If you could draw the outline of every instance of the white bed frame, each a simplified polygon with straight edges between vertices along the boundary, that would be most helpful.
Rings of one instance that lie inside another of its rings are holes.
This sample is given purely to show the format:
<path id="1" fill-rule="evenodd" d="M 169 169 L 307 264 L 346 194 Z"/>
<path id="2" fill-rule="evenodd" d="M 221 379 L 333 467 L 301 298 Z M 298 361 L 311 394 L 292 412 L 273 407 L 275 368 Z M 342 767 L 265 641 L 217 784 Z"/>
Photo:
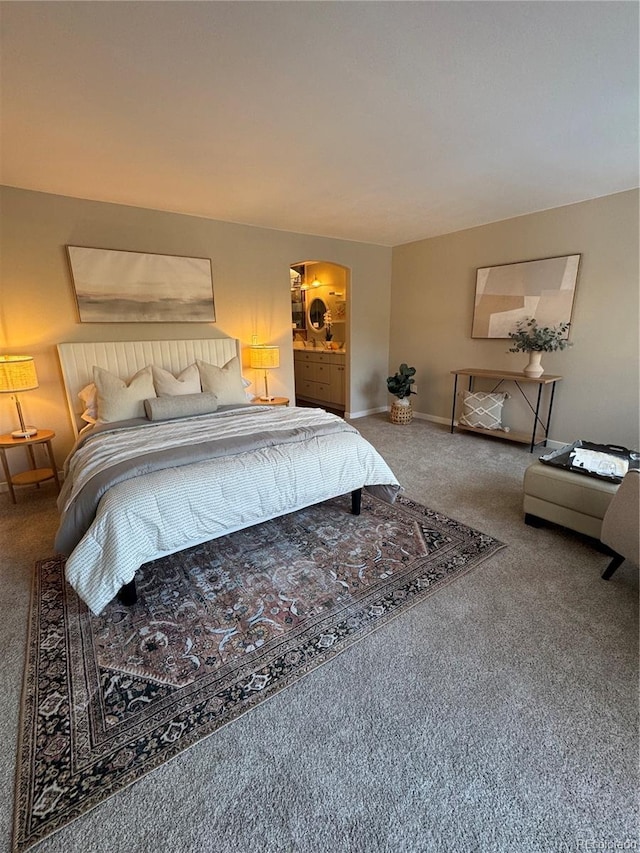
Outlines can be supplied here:
<path id="1" fill-rule="evenodd" d="M 74 428 L 77 435 L 82 404 L 77 393 L 85 386 L 93 381 L 93 367 L 98 366 L 110 371 L 124 380 L 128 380 L 139 370 L 150 364 L 161 367 L 176 374 L 199 359 L 221 367 L 234 357 L 240 355 L 240 341 L 232 338 L 181 340 L 101 342 L 97 343 L 60 343 L 57 348 L 59 355 L 69 410 Z M 211 534 L 204 537 L 173 544 L 173 551 L 156 551 L 144 555 L 144 562 L 209 539 Z M 352 514 L 359 515 L 362 487 L 359 481 L 362 472 L 358 472 L 357 483 L 348 486 L 352 495 Z M 136 600 L 135 578 L 121 587 L 119 597 L 123 603 L 130 604 Z M 320 488 L 314 495 L 314 501 L 326 500 L 334 496 L 333 492 L 324 494 Z M 307 494 L 304 503 L 289 506 L 285 511 L 294 511 L 313 502 Z M 276 517 L 265 510 L 264 517 L 256 517 L 252 523 Z M 230 527 L 223 532 L 216 532 L 214 537 L 242 528 Z M 342 475 L 342 462 L 337 465 Z M 391 482 L 395 481 L 390 471 Z"/>
<path id="2" fill-rule="evenodd" d="M 209 339 L 63 343 L 57 345 L 68 406 L 75 435 L 84 425 L 79 417 L 82 411 L 82 404 L 78 397 L 78 392 L 93 380 L 93 366 L 99 366 L 127 381 L 139 370 L 148 365 L 155 365 L 176 374 L 192 364 L 198 359 L 222 367 L 232 358 L 241 354 L 239 340 L 231 338 L 213 338 Z"/>

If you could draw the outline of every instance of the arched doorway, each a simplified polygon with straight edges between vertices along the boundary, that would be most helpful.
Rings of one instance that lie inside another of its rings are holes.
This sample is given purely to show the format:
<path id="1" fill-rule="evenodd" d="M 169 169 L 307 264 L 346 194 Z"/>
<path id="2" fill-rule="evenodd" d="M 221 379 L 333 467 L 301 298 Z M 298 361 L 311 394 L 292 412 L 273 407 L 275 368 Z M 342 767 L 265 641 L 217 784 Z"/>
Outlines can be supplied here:
<path id="1" fill-rule="evenodd" d="M 294 362 L 296 405 L 321 407 L 341 415 L 347 410 L 349 366 L 349 298 L 350 272 L 348 268 L 331 262 L 308 260 L 291 264 L 291 288 L 292 342 Z"/>

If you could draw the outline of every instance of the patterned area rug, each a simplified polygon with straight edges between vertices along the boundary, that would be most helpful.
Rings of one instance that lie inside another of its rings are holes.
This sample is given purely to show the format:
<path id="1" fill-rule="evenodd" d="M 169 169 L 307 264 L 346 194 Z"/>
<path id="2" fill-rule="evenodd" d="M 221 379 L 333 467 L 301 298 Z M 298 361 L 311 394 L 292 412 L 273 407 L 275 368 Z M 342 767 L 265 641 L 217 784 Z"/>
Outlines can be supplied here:
<path id="1" fill-rule="evenodd" d="M 350 497 L 339 498 L 146 564 L 136 575 L 139 602 L 129 609 L 113 601 L 98 618 L 92 615 L 64 580 L 64 558 L 55 557 L 36 564 L 23 702 L 22 735 L 18 758 L 14 850 L 23 851 L 274 694 L 471 569 L 504 546 L 496 540 L 402 497 L 392 506 L 364 494 L 361 516 L 350 515 Z"/>

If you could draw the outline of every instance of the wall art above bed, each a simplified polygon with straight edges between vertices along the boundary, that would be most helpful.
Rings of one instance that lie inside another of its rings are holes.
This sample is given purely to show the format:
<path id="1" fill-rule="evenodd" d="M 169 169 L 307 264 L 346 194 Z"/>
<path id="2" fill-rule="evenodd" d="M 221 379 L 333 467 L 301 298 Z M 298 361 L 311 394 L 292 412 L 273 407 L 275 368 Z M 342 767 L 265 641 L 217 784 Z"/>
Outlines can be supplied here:
<path id="1" fill-rule="evenodd" d="M 67 252 L 80 320 L 87 323 L 162 322 L 215 322 L 211 259 L 72 246 L 67 245 Z"/>
<path id="2" fill-rule="evenodd" d="M 515 331 L 517 322 L 533 317 L 540 326 L 553 327 L 571 320 L 580 255 L 572 255 L 480 268 L 476 272 L 476 289 L 472 333 L 472 338 L 508 338 L 511 331 Z"/>

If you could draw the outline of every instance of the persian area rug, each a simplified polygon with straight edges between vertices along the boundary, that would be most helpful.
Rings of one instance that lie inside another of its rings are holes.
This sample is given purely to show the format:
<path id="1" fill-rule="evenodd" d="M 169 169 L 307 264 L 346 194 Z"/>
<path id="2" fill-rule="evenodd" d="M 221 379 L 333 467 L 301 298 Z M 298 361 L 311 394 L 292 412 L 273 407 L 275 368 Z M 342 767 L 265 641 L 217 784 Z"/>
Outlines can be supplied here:
<path id="1" fill-rule="evenodd" d="M 350 514 L 350 495 L 332 500 L 146 564 L 137 572 L 138 603 L 130 608 L 113 601 L 98 618 L 92 615 L 64 579 L 64 557 L 39 561 L 35 570 L 18 756 L 14 851 L 25 850 L 341 652 L 377 628 L 461 576 L 503 547 L 499 541 L 400 496 L 392 506 L 364 494 L 360 517 Z"/>

